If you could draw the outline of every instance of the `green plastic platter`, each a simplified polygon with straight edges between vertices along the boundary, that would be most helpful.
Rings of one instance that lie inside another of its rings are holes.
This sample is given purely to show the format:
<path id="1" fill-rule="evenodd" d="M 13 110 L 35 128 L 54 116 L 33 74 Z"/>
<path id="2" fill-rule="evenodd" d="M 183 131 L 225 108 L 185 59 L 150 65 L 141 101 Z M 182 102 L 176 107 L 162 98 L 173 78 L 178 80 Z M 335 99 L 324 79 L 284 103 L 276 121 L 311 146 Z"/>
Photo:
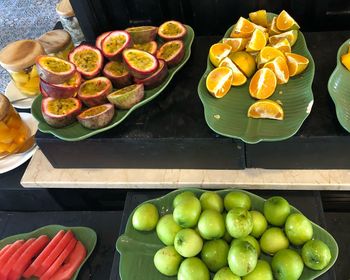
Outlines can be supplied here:
<path id="1" fill-rule="evenodd" d="M 345 68 L 340 59 L 343 54 L 347 53 L 350 45 L 350 39 L 345 42 L 342 45 L 339 49 L 337 55 L 337 64 L 335 69 L 329 79 L 328 84 L 328 90 L 331 97 L 335 105 L 337 117 L 339 122 L 343 127 L 346 131 L 350 132 L 350 71 Z"/>
<path id="2" fill-rule="evenodd" d="M 245 85 L 238 87 L 231 87 L 230 91 L 222 99 L 217 99 L 210 95 L 206 87 L 206 78 L 210 72 L 214 68 L 208 57 L 207 68 L 199 83 L 198 88 L 199 96 L 204 106 L 205 119 L 209 127 L 218 134 L 229 137 L 240 139 L 247 143 L 254 144 L 263 141 L 278 141 L 286 139 L 294 135 L 299 129 L 304 121 L 310 113 L 313 103 L 313 95 L 311 87 L 314 75 L 314 62 L 306 44 L 303 34 L 299 31 L 297 42 L 292 48 L 292 52 L 303 55 L 308 58 L 310 62 L 306 71 L 301 74 L 291 78 L 287 84 L 277 86 L 275 93 L 268 99 L 281 102 L 286 117 L 281 121 L 265 119 L 254 119 L 246 117 L 248 109 L 256 100 L 250 97 L 249 88 L 250 78 Z M 225 38 L 230 36 L 233 26 L 226 31 Z M 273 15 L 269 14 L 270 18 Z"/>
<path id="3" fill-rule="evenodd" d="M 41 108 L 42 95 L 37 96 L 32 105 L 31 111 L 33 115 L 39 122 L 38 129 L 42 132 L 46 133 L 50 133 L 63 140 L 70 141 L 76 141 L 83 140 L 92 136 L 108 130 L 118 125 L 124 120 L 135 110 L 146 104 L 159 95 L 166 87 L 170 82 L 175 74 L 177 72 L 183 67 L 188 60 L 190 56 L 191 52 L 191 47 L 194 37 L 194 33 L 193 29 L 189 25 L 185 25 L 187 30 L 187 34 L 184 40 L 185 48 L 185 54 L 180 64 L 170 69 L 167 77 L 162 84 L 155 88 L 150 90 L 145 90 L 145 98 L 140 102 L 128 110 L 119 110 L 109 125 L 103 128 L 94 130 L 87 129 L 80 125 L 80 123 L 76 122 L 66 127 L 62 128 L 54 128 L 48 125 L 45 121 L 42 115 Z"/>
<path id="4" fill-rule="evenodd" d="M 84 264 L 91 254 L 95 247 L 97 240 L 97 236 L 94 230 L 90 228 L 86 227 L 67 227 L 60 225 L 49 225 L 42 227 L 31 232 L 19 234 L 4 238 L 0 242 L 0 250 L 6 245 L 14 242 L 21 239 L 26 240 L 30 238 L 35 238 L 41 235 L 46 235 L 53 238 L 58 231 L 63 230 L 68 231 L 66 230 L 71 230 L 74 234 L 77 240 L 81 241 L 87 250 L 87 254 L 85 259 L 74 275 L 72 279 L 73 280 L 77 279 L 80 270 Z"/>
<path id="5" fill-rule="evenodd" d="M 116 247 L 121 256 L 120 259 L 119 272 L 122 280 L 147 279 L 167 280 L 171 279 L 173 280 L 178 279 L 175 277 L 167 277 L 159 273 L 156 269 L 153 263 L 153 257 L 157 250 L 165 246 L 159 240 L 155 231 L 149 232 L 140 232 L 133 229 L 132 220 L 133 211 L 128 219 L 126 227 L 125 233 L 117 239 Z M 332 257 L 328 266 L 321 271 L 314 271 L 305 267 L 300 280 L 311 280 L 317 278 L 328 270 L 336 261 L 338 254 L 338 245 L 332 236 L 325 230 L 313 222 L 314 237 L 323 241 L 328 245 L 331 251 Z M 147 201 L 156 205 L 161 216 L 173 212 L 172 202 L 176 195 L 185 190 L 176 190 L 162 197 Z M 265 199 L 251 193 L 242 190 L 238 190 L 249 195 L 252 202 L 252 209 L 255 210 L 263 211 L 263 206 Z M 193 191 L 198 197 L 205 191 L 200 189 L 194 189 L 190 188 L 186 190 Z M 223 197 L 232 190 L 227 189 L 216 192 Z M 262 254 L 262 258 L 271 262 L 271 257 Z M 301 212 L 292 206 L 292 213 Z"/>

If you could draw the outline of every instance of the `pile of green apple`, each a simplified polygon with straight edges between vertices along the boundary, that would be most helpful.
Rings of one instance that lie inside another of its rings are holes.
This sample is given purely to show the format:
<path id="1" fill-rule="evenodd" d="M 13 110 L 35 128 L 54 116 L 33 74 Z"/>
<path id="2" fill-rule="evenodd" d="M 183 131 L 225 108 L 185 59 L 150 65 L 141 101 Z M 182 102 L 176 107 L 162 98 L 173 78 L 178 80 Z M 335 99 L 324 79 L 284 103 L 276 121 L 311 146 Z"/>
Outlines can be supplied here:
<path id="1" fill-rule="evenodd" d="M 194 193 L 189 191 L 184 191 L 176 196 L 173 202 L 173 213 L 164 215 L 159 220 L 159 213 L 157 208 L 154 204 L 148 203 L 141 204 L 135 211 L 132 218 L 133 227 L 139 231 L 151 231 L 155 229 L 158 237 L 166 246 L 155 253 L 154 258 L 154 265 L 159 272 L 167 276 L 177 276 L 177 280 L 210 280 L 210 272 L 215 273 L 213 280 L 235 280 L 239 279 L 248 280 L 290 280 L 299 279 L 304 269 L 304 265 L 313 270 L 321 270 L 327 266 L 331 259 L 331 254 L 329 248 L 323 241 L 313 238 L 313 228 L 311 223 L 302 213 L 291 213 L 291 208 L 287 200 L 279 196 L 271 197 L 264 202 L 263 213 L 252 209 L 252 204 L 249 195 L 241 191 L 232 191 L 226 194 L 223 198 L 215 192 L 204 192 L 198 199 Z M 266 259 L 265 254 L 272 256 L 271 265 Z"/>

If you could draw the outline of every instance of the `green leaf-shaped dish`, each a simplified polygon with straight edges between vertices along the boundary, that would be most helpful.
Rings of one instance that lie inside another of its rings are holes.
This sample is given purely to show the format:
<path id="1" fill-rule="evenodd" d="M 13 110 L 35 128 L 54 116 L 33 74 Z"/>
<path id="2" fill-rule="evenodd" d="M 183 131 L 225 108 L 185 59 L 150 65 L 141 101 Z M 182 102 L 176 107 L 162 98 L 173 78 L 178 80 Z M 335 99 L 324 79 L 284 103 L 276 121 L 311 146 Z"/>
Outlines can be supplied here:
<path id="1" fill-rule="evenodd" d="M 347 52 L 350 45 L 350 39 L 345 42 L 342 45 L 339 49 L 337 55 L 337 64 L 335 69 L 330 77 L 328 84 L 328 90 L 331 97 L 334 103 L 336 108 L 336 112 L 339 123 L 343 126 L 344 129 L 350 132 L 350 72 L 341 62 L 341 56 Z"/>
<path id="2" fill-rule="evenodd" d="M 153 258 L 157 250 L 165 246 L 159 240 L 155 231 L 149 232 L 140 232 L 135 230 L 132 225 L 132 219 L 133 211 L 128 219 L 126 227 L 125 233 L 117 239 L 116 247 L 121 256 L 120 259 L 119 271 L 121 280 L 148 279 L 167 280 L 171 279 L 173 280 L 178 279 L 175 277 L 167 277 L 159 273 L 156 269 L 153 263 Z M 311 280 L 317 278 L 328 270 L 336 261 L 338 254 L 338 246 L 331 234 L 313 222 L 314 237 L 323 241 L 329 246 L 332 256 L 331 260 L 327 267 L 321 271 L 313 271 L 305 266 L 300 280 Z M 156 205 L 161 216 L 173 212 L 172 202 L 176 195 L 185 190 L 176 190 L 162 197 L 147 201 Z M 263 206 L 265 199 L 246 191 L 238 190 L 249 195 L 252 202 L 252 209 L 255 210 L 263 211 Z M 185 189 L 192 191 L 199 197 L 205 191 L 200 189 Z M 231 189 L 215 191 L 223 197 L 231 191 Z M 271 257 L 262 253 L 262 258 L 271 262 Z M 292 213 L 301 212 L 292 206 Z"/>
<path id="3" fill-rule="evenodd" d="M 254 144 L 263 141 L 277 141 L 286 139 L 294 135 L 299 129 L 304 121 L 310 113 L 313 103 L 313 95 L 311 86 L 313 81 L 315 68 L 313 59 L 307 47 L 303 34 L 299 31 L 297 42 L 292 48 L 292 52 L 302 55 L 308 58 L 310 62 L 307 69 L 301 74 L 291 78 L 287 84 L 281 85 L 277 85 L 275 92 L 269 99 L 274 101 L 278 100 L 282 102 L 282 106 L 285 114 L 284 120 L 280 121 L 265 119 L 254 119 L 246 117 L 248 109 L 256 100 L 250 97 L 249 90 L 250 78 L 243 86 L 231 88 L 227 95 L 220 99 L 214 98 L 208 91 L 206 87 L 206 77 L 214 68 L 208 57 L 207 68 L 199 83 L 198 88 L 199 96 L 204 106 L 205 118 L 208 125 L 213 131 L 224 136 L 240 139 L 247 143 Z M 224 37 L 229 37 L 233 27 L 230 27 L 227 31 Z M 268 15 L 272 17 L 273 13 Z"/>
<path id="4" fill-rule="evenodd" d="M 42 235 L 46 235 L 52 238 L 55 236 L 58 231 L 63 230 L 68 231 L 66 230 L 71 230 L 74 234 L 77 239 L 82 242 L 86 249 L 87 253 L 86 257 L 84 261 L 78 269 L 74 275 L 72 279 L 73 280 L 77 279 L 80 270 L 91 254 L 95 247 L 97 240 L 97 236 L 95 231 L 90 228 L 86 227 L 67 227 L 60 225 L 48 225 L 35 230 L 31 232 L 19 234 L 11 236 L 5 238 L 0 241 L 0 249 L 9 244 L 21 239 L 26 240 L 30 238 L 36 238 Z"/>
<path id="5" fill-rule="evenodd" d="M 187 30 L 187 34 L 184 40 L 185 48 L 185 53 L 184 57 L 180 63 L 176 66 L 170 69 L 167 77 L 162 84 L 155 88 L 150 90 L 145 90 L 145 96 L 143 100 L 128 110 L 117 110 L 117 113 L 109 125 L 105 127 L 100 129 L 92 130 L 82 127 L 78 121 L 66 127 L 60 128 L 54 128 L 48 125 L 45 121 L 42 115 L 41 108 L 42 95 L 37 96 L 32 105 L 31 112 L 38 121 L 39 122 L 38 129 L 42 132 L 46 133 L 50 133 L 63 140 L 70 141 L 76 141 L 83 140 L 97 134 L 110 129 L 118 125 L 130 115 L 133 111 L 142 106 L 143 106 L 159 95 L 166 87 L 170 82 L 175 74 L 177 72 L 183 67 L 188 60 L 190 56 L 191 52 L 191 47 L 194 37 L 194 33 L 193 29 L 189 25 L 185 25 Z"/>

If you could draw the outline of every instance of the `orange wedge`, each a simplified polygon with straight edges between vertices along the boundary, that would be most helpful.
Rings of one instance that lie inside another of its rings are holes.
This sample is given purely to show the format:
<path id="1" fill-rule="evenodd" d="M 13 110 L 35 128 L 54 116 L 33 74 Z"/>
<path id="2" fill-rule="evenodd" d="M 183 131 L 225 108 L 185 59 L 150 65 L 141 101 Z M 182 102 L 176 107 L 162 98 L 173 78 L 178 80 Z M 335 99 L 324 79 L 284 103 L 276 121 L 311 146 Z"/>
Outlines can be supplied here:
<path id="1" fill-rule="evenodd" d="M 253 23 L 246 19 L 242 17 L 241 16 L 235 25 L 231 33 L 230 37 L 235 38 L 246 38 L 251 37 L 251 36 L 255 29 L 255 25 Z"/>
<path id="2" fill-rule="evenodd" d="M 279 31 L 276 25 L 276 21 L 277 17 L 274 17 L 268 29 L 269 30 L 269 34 L 270 36 L 277 35 L 281 33 L 280 29 Z"/>
<path id="3" fill-rule="evenodd" d="M 257 60 L 258 68 L 264 67 L 262 66 L 269 61 L 274 59 L 277 57 L 281 57 L 285 59 L 284 54 L 279 50 L 270 46 L 265 46 L 260 52 L 257 57 Z"/>
<path id="4" fill-rule="evenodd" d="M 264 68 L 268 68 L 272 70 L 275 74 L 277 79 L 277 84 L 284 84 L 288 82 L 289 78 L 289 69 L 286 61 L 285 58 L 283 58 L 279 56 L 280 57 L 277 57 L 271 61 L 266 63 L 264 66 Z"/>
<path id="5" fill-rule="evenodd" d="M 276 26 L 279 30 L 283 31 L 287 31 L 292 30 L 299 29 L 300 27 L 294 19 L 293 19 L 284 9 L 278 16 L 276 20 Z"/>
<path id="6" fill-rule="evenodd" d="M 350 71 L 350 52 L 347 53 L 341 56 L 341 61 L 344 66 Z"/>
<path id="7" fill-rule="evenodd" d="M 272 47 L 277 49 L 284 53 L 287 52 L 291 52 L 291 46 L 287 38 L 283 38 L 285 39 L 281 39 L 281 40 L 276 42 L 275 44 L 271 44 Z"/>
<path id="8" fill-rule="evenodd" d="M 206 86 L 208 90 L 213 96 L 217 98 L 221 98 L 227 94 L 231 87 L 233 76 L 233 72 L 230 68 L 226 67 L 218 67 L 211 71 L 207 77 L 206 82 Z"/>
<path id="9" fill-rule="evenodd" d="M 249 17 L 250 21 L 254 23 L 255 24 L 265 27 L 268 27 L 267 15 L 266 10 L 260 10 L 255 12 L 249 13 Z"/>
<path id="10" fill-rule="evenodd" d="M 254 57 L 250 54 L 244 51 L 238 51 L 240 52 L 235 52 L 230 54 L 229 57 L 244 74 L 245 76 L 249 78 L 250 77 L 253 75 L 256 69 L 256 63 Z"/>
<path id="11" fill-rule="evenodd" d="M 217 68 L 221 60 L 229 55 L 232 49 L 230 45 L 222 43 L 218 43 L 213 45 L 212 45 L 209 51 L 209 58 L 212 64 Z"/>
<path id="12" fill-rule="evenodd" d="M 297 75 L 303 72 L 307 67 L 309 63 L 309 60 L 305 57 L 301 55 L 293 53 L 285 53 L 286 59 L 287 57 L 287 62 L 289 70 L 290 77 L 296 76 Z"/>
<path id="13" fill-rule="evenodd" d="M 248 38 L 224 38 L 223 40 L 223 44 L 224 43 L 231 46 L 231 52 L 234 52 L 244 50 L 249 40 Z"/>
<path id="14" fill-rule="evenodd" d="M 226 58 L 222 60 L 219 66 L 220 67 L 226 67 L 230 68 L 233 72 L 232 86 L 239 86 L 244 84 L 247 82 L 247 78 L 231 60 L 230 58 L 226 57 Z"/>
<path id="15" fill-rule="evenodd" d="M 286 38 L 289 42 L 291 46 L 291 47 L 296 43 L 298 36 L 298 30 L 292 30 L 280 34 L 269 37 L 269 41 L 272 45 L 277 43 L 281 40 Z"/>
<path id="16" fill-rule="evenodd" d="M 259 51 L 260 50 L 264 47 L 266 46 L 267 40 L 267 39 L 264 32 L 257 28 L 254 31 L 250 40 L 246 47 L 246 51 L 251 52 Z"/>
<path id="17" fill-rule="evenodd" d="M 259 100 L 251 105 L 248 110 L 248 114 L 247 112 L 248 117 L 255 118 L 264 118 L 278 120 L 283 120 L 284 116 L 284 112 L 282 108 L 277 102 L 270 100 Z"/>
<path id="18" fill-rule="evenodd" d="M 268 68 L 262 68 L 256 72 L 251 80 L 249 87 L 249 90 L 250 94 L 253 98 L 260 99 L 265 99 L 271 96 L 274 92 L 276 88 L 277 83 L 277 79 L 273 71 Z"/>

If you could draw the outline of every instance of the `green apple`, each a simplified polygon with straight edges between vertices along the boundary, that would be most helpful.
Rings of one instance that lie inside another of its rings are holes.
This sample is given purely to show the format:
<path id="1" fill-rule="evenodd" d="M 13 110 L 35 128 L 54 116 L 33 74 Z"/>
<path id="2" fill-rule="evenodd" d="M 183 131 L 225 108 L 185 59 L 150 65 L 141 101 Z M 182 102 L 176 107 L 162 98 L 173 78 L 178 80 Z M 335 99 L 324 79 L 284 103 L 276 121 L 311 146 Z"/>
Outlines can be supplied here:
<path id="1" fill-rule="evenodd" d="M 252 210 L 254 211 L 250 211 L 253 221 L 253 228 L 251 234 L 253 237 L 258 238 L 264 233 L 267 228 L 267 223 L 266 219 L 262 213 L 258 211 Z"/>
<path id="2" fill-rule="evenodd" d="M 162 217 L 161 217 L 156 227 L 157 236 L 164 244 L 169 246 L 174 244 L 174 240 L 177 233 L 179 231 L 182 229 L 174 220 L 172 214 L 168 214 Z"/>
<path id="3" fill-rule="evenodd" d="M 302 259 L 298 253 L 293 250 L 289 249 L 282 249 L 273 256 L 271 264 L 272 269 L 275 280 L 298 280 L 302 273 L 304 265 Z"/>
<path id="4" fill-rule="evenodd" d="M 192 257 L 184 260 L 181 264 L 178 273 L 177 279 L 180 280 L 210 280 L 210 274 L 208 269 L 204 263 L 203 262 L 203 261 L 196 257 Z"/>
<path id="5" fill-rule="evenodd" d="M 223 217 L 221 213 L 215 210 L 207 210 L 203 211 L 199 219 L 198 224 L 198 229 L 201 236 L 205 239 L 210 240 L 214 239 L 218 239 L 224 236 L 225 232 L 225 222 Z"/>
<path id="6" fill-rule="evenodd" d="M 176 234 L 174 242 L 174 246 L 177 252 L 182 256 L 187 258 L 190 257 L 196 256 L 202 249 L 203 245 L 203 241 L 199 235 L 195 230 L 191 229 L 182 229 Z"/>
<path id="7" fill-rule="evenodd" d="M 249 235 L 248 236 L 237 239 L 234 239 L 231 244 L 231 246 L 236 242 L 241 241 L 239 240 L 243 241 L 247 241 L 248 242 L 256 249 L 258 257 L 259 257 L 261 252 L 259 243 L 253 236 Z"/>
<path id="8" fill-rule="evenodd" d="M 154 257 L 154 264 L 158 271 L 163 274 L 167 276 L 175 276 L 178 272 L 179 267 L 182 260 L 182 258 L 178 253 L 173 246 L 167 246 L 157 251 Z"/>
<path id="9" fill-rule="evenodd" d="M 227 230 L 226 225 L 226 218 L 227 214 L 226 212 L 222 214 L 225 222 L 225 233 L 223 237 L 221 238 L 224 240 L 229 244 L 230 244 L 233 238 L 232 237 Z"/>
<path id="10" fill-rule="evenodd" d="M 313 228 L 311 223 L 303 214 L 299 213 L 294 213 L 290 215 L 289 215 L 286 221 L 285 226 L 285 232 L 290 242 L 294 245 L 299 246 L 312 239 L 313 233 Z"/>
<path id="11" fill-rule="evenodd" d="M 287 200 L 282 197 L 278 196 L 274 196 L 265 201 L 264 206 L 263 212 L 265 217 L 270 224 L 276 226 L 283 226 L 286 220 L 290 213 L 290 206 Z"/>
<path id="12" fill-rule="evenodd" d="M 223 267 L 215 274 L 213 280 L 241 280 L 241 278 L 233 273 L 230 269 L 229 267 Z"/>
<path id="13" fill-rule="evenodd" d="M 267 261 L 263 260 L 258 260 L 257 264 L 254 270 L 245 276 L 243 276 L 242 280 L 273 280 L 273 276 L 272 271 L 270 265 Z"/>
<path id="14" fill-rule="evenodd" d="M 237 191 L 230 191 L 224 198 L 224 206 L 227 211 L 228 211 L 235 207 L 240 207 L 249 210 L 251 207 L 251 200 L 249 196 L 246 193 Z"/>
<path id="15" fill-rule="evenodd" d="M 132 218 L 132 224 L 135 229 L 141 231 L 151 231 L 156 227 L 159 217 L 159 215 L 158 210 L 156 206 L 150 203 L 145 203 L 136 208 Z"/>
<path id="16" fill-rule="evenodd" d="M 274 255 L 276 253 L 280 250 L 287 248 L 288 248 L 289 244 L 289 240 L 288 239 L 281 228 L 273 227 L 268 229 L 263 233 L 263 234 L 260 240 L 260 246 L 262 251 L 270 255 Z"/>
<path id="17" fill-rule="evenodd" d="M 228 255 L 228 263 L 230 268 L 233 273 L 239 276 L 244 276 L 253 271 L 257 263 L 258 256 L 256 251 L 254 247 L 249 242 L 240 240 L 240 241 L 234 243 L 230 248 Z"/>
<path id="18" fill-rule="evenodd" d="M 200 199 L 202 210 L 215 210 L 221 213 L 222 212 L 224 207 L 223 204 L 223 200 L 220 195 L 215 192 L 204 192 L 200 197 Z"/>
<path id="19" fill-rule="evenodd" d="M 194 227 L 197 223 L 201 213 L 201 206 L 200 202 L 196 197 L 192 196 L 193 197 L 188 197 L 177 205 L 174 210 L 173 215 L 173 217 L 176 223 L 183 228 L 189 228 Z"/>
<path id="20" fill-rule="evenodd" d="M 213 240 L 205 242 L 202 249 L 201 253 L 201 257 L 202 261 L 206 264 L 210 271 L 215 272 L 216 272 L 220 269 L 225 266 L 227 266 L 227 260 L 229 248 L 228 244 L 223 240 L 221 239 L 217 239 L 219 240 Z"/>
<path id="21" fill-rule="evenodd" d="M 227 214 L 226 219 L 226 226 L 227 230 L 232 237 L 237 238 L 244 237 L 250 234 L 252 230 L 253 226 L 253 223 L 251 215 L 249 211 L 243 208 L 237 207 L 235 207 L 230 210 Z"/>
<path id="22" fill-rule="evenodd" d="M 314 239 L 314 240 L 307 241 L 303 247 L 301 252 L 302 258 L 306 266 L 314 270 L 321 270 L 325 268 L 329 263 L 331 259 L 331 253 L 329 248 L 324 242 L 320 240 Z"/>
<path id="23" fill-rule="evenodd" d="M 183 202 L 188 198 L 191 197 L 195 197 L 195 194 L 193 192 L 189 191 L 186 191 L 182 192 L 175 197 L 173 201 L 173 208 L 174 208 L 178 205 Z"/>

